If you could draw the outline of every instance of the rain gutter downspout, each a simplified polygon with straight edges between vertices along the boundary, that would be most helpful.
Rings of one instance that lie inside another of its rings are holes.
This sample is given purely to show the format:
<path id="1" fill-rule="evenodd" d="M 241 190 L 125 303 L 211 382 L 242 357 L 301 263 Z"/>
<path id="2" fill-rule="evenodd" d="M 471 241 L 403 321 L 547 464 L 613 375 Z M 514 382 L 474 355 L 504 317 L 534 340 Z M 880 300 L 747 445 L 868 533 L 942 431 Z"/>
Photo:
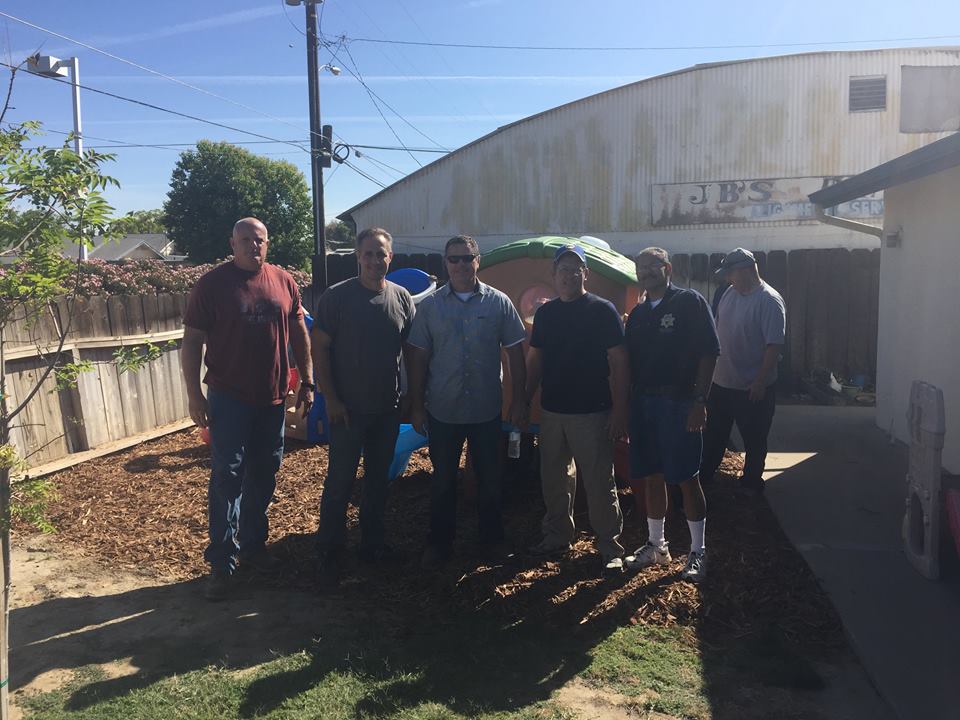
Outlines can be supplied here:
<path id="1" fill-rule="evenodd" d="M 882 239 L 883 235 L 883 228 L 864 223 L 837 217 L 826 214 L 824 209 L 820 204 L 815 204 L 815 217 L 820 222 L 853 231 L 868 234 Z"/>

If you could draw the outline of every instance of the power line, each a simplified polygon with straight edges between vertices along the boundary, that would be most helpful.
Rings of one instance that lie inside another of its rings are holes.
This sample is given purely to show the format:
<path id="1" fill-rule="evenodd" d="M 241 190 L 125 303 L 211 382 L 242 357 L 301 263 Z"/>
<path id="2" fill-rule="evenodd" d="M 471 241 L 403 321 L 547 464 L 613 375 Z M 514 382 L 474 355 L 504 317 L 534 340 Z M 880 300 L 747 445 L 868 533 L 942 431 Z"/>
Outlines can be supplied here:
<path id="1" fill-rule="evenodd" d="M 167 108 L 150 103 L 78 83 L 77 87 L 93 93 L 102 95 L 194 121 L 277 143 L 290 145 L 309 154 L 309 150 L 293 142 L 281 140 L 262 134 L 240 129 L 229 125 Z M 72 81 L 54 77 L 49 77 L 26 70 L 27 74 L 70 86 Z M 0 62 L 1 65 L 13 70 L 18 68 L 5 62 Z"/>
<path id="2" fill-rule="evenodd" d="M 355 75 L 366 91 L 375 108 L 398 142 L 403 146 L 403 141 L 392 125 L 386 117 L 379 105 L 376 101 L 372 92 L 361 76 L 358 65 L 347 47 L 343 47 L 351 61 L 356 71 Z M 416 162 L 419 167 L 424 167 L 417 157 L 408 151 L 411 158 Z M 348 71 L 354 74 L 352 70 L 347 66 Z M 346 63 L 342 63 L 346 67 Z"/>
<path id="3" fill-rule="evenodd" d="M 4 12 L 0 11 L 1 16 L 87 49 L 112 59 L 208 96 L 226 102 L 274 121 L 296 129 L 302 132 L 303 128 L 240 102 L 217 94 L 186 82 L 128 59 L 106 51 L 84 42 L 57 32 Z"/>
<path id="4" fill-rule="evenodd" d="M 393 173 L 396 177 L 401 178 L 404 176 L 403 172 L 384 162 L 379 160 L 368 154 L 355 151 L 355 155 L 359 158 L 364 159 L 384 169 Z"/>
<path id="5" fill-rule="evenodd" d="M 452 43 L 356 37 L 343 37 L 344 41 L 351 43 L 355 42 L 381 44 L 465 49 L 495 50 L 595 52 L 721 50 L 777 48 L 792 47 L 814 47 L 823 46 L 943 40 L 960 38 L 960 34 L 928 36 L 828 41 L 754 44 L 670 46 L 546 46 Z"/>
<path id="6" fill-rule="evenodd" d="M 395 115 L 403 122 L 420 135 L 438 147 L 449 152 L 449 150 L 415 126 L 411 123 L 366 84 L 364 80 L 356 73 L 348 67 L 337 54 L 336 50 L 330 49 L 333 43 L 325 40 L 324 42 L 325 46 L 331 54 L 333 58 L 345 66 L 348 72 L 358 80 L 361 84 L 372 96 L 376 98 Z"/>
<path id="7" fill-rule="evenodd" d="M 386 189 L 386 185 L 365 172 L 347 160 L 344 160 L 342 163 L 366 179 L 372 182 L 377 185 L 382 189 Z"/>
<path id="8" fill-rule="evenodd" d="M 444 154 L 449 151 L 433 148 L 412 147 L 404 146 L 391 146 L 360 144 L 349 143 L 341 138 L 343 144 L 351 148 L 368 149 L 405 152 L 409 151 L 424 153 Z M 287 140 L 263 140 L 223 141 L 235 145 L 286 144 L 290 143 L 307 142 L 294 139 Z M 83 138 L 132 147 L 138 147 L 142 144 L 93 135 L 83 132 Z M 191 142 L 163 143 L 143 143 L 142 147 L 154 147 L 171 148 L 192 147 L 196 145 L 196 141 Z M 56 130 L 44 127 L 43 132 L 65 135 L 71 135 L 71 131 Z"/>

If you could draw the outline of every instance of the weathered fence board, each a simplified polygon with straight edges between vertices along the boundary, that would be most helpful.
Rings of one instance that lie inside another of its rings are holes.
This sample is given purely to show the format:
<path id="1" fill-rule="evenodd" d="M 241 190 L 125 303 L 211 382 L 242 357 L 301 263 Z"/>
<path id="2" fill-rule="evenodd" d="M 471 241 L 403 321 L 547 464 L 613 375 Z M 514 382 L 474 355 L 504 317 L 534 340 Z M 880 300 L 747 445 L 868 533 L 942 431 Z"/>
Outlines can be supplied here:
<path id="1" fill-rule="evenodd" d="M 165 295 L 78 299 L 72 307 L 73 317 L 64 352 L 93 363 L 93 370 L 79 374 L 76 390 L 55 390 L 56 378 L 50 377 L 13 432 L 13 442 L 34 466 L 73 453 L 99 447 L 182 420 L 189 415 L 185 386 L 181 379 L 180 336 L 187 295 Z M 869 383 L 875 377 L 879 281 L 879 250 L 785 250 L 756 254 L 763 277 L 785 297 L 788 318 L 787 339 L 780 375 L 788 381 L 826 369 L 842 377 L 864 376 Z M 15 322 L 6 333 L 7 373 L 11 399 L 25 396 L 42 363 L 37 356 L 37 345 L 51 345 L 56 339 L 57 323 L 66 323 L 71 313 L 65 302 L 59 304 L 54 315 L 45 316 L 31 326 Z M 722 282 L 713 271 L 722 255 L 676 253 L 672 258 L 676 285 L 696 288 L 711 303 Z M 118 347 L 139 345 L 156 338 L 162 354 L 139 371 L 119 373 L 113 355 Z M 446 281 L 441 255 L 395 255 L 393 268 L 418 267 Z M 358 274 L 354 255 L 328 256 L 328 280 L 331 285 Z M 312 311 L 315 301 L 309 288 L 302 293 L 306 307 Z"/>

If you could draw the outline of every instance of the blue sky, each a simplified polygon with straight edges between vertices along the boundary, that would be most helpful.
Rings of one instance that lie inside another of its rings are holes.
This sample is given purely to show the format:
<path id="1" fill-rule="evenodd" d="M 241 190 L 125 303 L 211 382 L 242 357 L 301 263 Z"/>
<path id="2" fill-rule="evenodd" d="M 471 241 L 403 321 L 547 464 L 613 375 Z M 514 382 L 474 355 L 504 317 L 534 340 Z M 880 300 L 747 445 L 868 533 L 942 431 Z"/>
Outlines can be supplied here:
<path id="1" fill-rule="evenodd" d="M 960 44 L 960 6 L 953 0 L 925 0 L 922 12 L 903 0 L 868 3 L 812 0 L 803 3 L 663 2 L 613 0 L 590 3 L 553 0 L 329 0 L 322 6 L 322 32 L 330 39 L 346 36 L 335 57 L 322 48 L 320 61 L 344 68 L 342 75 L 321 74 L 322 117 L 343 141 L 356 144 L 455 149 L 506 124 L 566 102 L 647 77 L 700 63 L 807 51 L 891 46 Z M 305 144 L 308 140 L 304 7 L 287 7 L 279 0 L 133 2 L 4 0 L 1 11 L 173 77 L 239 104 L 234 104 L 179 85 L 21 23 L 0 16 L 0 44 L 5 62 L 16 62 L 37 50 L 60 57 L 78 56 L 82 84 L 218 122 L 249 133 Z M 202 139 L 248 142 L 259 138 L 151 110 L 89 92 L 82 92 L 83 127 L 86 145 L 192 143 Z M 161 207 L 180 149 L 115 148 L 117 159 L 107 170 L 122 184 L 109 198 L 119 212 Z M 38 119 L 53 131 L 73 128 L 69 87 L 21 73 L 14 88 L 12 120 Z M 389 150 L 361 150 L 349 162 L 386 186 L 441 155 Z M 491 50 L 402 46 L 361 42 L 359 38 L 498 45 L 697 47 L 701 49 L 603 52 Z M 347 166 L 325 170 L 327 219 L 378 191 L 380 187 Z M 310 180 L 308 154 L 287 144 L 247 144 L 249 150 L 294 163 Z M 380 106 L 394 130 L 384 122 L 363 86 L 345 68 L 360 74 L 372 90 L 394 109 Z M 883 39 L 933 36 L 943 39 L 876 43 Z M 842 43 L 868 39 L 867 43 L 786 47 L 793 43 Z M 771 45 L 763 48 L 716 48 L 731 45 Z M 46 143 L 60 143 L 60 135 L 49 134 Z"/>

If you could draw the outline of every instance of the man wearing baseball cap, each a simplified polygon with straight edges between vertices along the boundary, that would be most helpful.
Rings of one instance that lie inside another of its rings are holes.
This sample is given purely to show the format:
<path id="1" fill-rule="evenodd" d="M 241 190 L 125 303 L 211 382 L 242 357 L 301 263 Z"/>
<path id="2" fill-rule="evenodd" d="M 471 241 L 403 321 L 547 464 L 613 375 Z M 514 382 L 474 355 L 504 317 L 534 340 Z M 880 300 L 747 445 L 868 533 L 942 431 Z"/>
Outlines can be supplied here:
<path id="1" fill-rule="evenodd" d="M 632 478 L 643 478 L 647 512 L 648 541 L 624 560 L 628 570 L 668 564 L 673 560 L 663 533 L 668 501 L 667 485 L 680 487 L 692 545 L 681 577 L 694 582 L 704 579 L 707 571 L 705 541 L 706 505 L 699 477 L 707 396 L 720 347 L 711 311 L 705 299 L 694 290 L 675 287 L 671 282 L 672 266 L 667 250 L 651 246 L 640 252 L 635 259 L 638 282 L 647 297 L 631 311 L 626 327 L 626 340 L 631 366 L 630 464 Z"/>
<path id="2" fill-rule="evenodd" d="M 535 316 L 527 359 L 527 397 L 529 401 L 541 387 L 540 459 L 542 488 L 546 511 L 542 524 L 543 540 L 530 551 L 537 555 L 561 554 L 569 550 L 576 534 L 573 513 L 578 469 L 587 498 L 590 522 L 596 536 L 604 574 L 621 574 L 623 549 L 619 539 L 623 524 L 614 480 L 613 443 L 626 432 L 629 371 L 621 319 L 613 303 L 586 291 L 585 284 L 589 274 L 586 252 L 580 245 L 566 244 L 554 253 L 553 278 L 558 297 L 539 307 Z"/>
<path id="3" fill-rule="evenodd" d="M 767 452 L 767 440 L 775 410 L 775 383 L 777 379 L 777 364 L 785 339 L 785 304 L 780 294 L 760 278 L 755 256 L 746 249 L 736 248 L 725 256 L 717 272 L 731 284 L 718 303 L 716 324 L 721 346 L 709 399 L 701 476 L 706 483 L 712 479 L 722 460 L 732 427 L 736 423 L 745 444 L 745 460 L 741 484 L 744 491 L 751 495 L 760 495 L 764 489 L 763 474 Z"/>

